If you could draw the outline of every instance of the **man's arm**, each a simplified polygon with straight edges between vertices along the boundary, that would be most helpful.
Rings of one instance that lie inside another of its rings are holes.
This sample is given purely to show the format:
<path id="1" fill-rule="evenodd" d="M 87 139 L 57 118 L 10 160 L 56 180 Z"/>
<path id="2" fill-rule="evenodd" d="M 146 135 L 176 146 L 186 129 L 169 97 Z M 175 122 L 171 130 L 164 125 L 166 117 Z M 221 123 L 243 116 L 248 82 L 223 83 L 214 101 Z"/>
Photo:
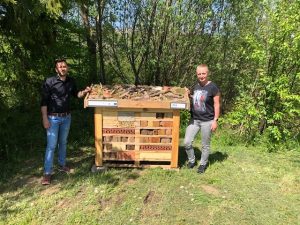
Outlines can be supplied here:
<path id="1" fill-rule="evenodd" d="M 214 118 L 211 128 L 212 131 L 215 131 L 216 130 L 218 125 L 217 122 L 218 119 L 220 114 L 220 93 L 217 93 L 216 97 L 215 95 L 213 99 L 214 103 Z"/>
<path id="2" fill-rule="evenodd" d="M 47 129 L 51 126 L 50 125 L 48 118 L 47 111 L 47 106 L 41 106 L 41 110 L 43 123 L 43 127 L 46 129 Z"/>
<path id="3" fill-rule="evenodd" d="M 91 91 L 91 88 L 89 87 L 87 87 L 83 90 L 78 92 L 77 97 L 80 98 L 84 97 L 87 93 Z"/>

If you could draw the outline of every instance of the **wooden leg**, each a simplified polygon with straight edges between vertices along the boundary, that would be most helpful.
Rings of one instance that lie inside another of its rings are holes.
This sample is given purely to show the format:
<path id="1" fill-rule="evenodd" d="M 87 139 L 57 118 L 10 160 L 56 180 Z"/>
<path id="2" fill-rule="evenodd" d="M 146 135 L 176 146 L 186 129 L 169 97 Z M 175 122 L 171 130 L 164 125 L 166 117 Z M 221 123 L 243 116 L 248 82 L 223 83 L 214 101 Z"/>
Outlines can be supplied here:
<path id="1" fill-rule="evenodd" d="M 172 149 L 171 164 L 171 168 L 177 168 L 178 166 L 178 154 L 179 140 L 179 136 L 180 118 L 180 111 L 178 110 L 174 110 L 173 113 L 173 122 L 172 139 Z"/>
<path id="2" fill-rule="evenodd" d="M 103 124 L 103 118 L 102 109 L 97 107 L 95 108 L 94 117 L 95 135 L 95 146 L 96 150 L 95 157 L 95 163 L 96 167 L 100 167 L 103 166 L 103 139 L 102 141 L 103 136 L 102 132 Z"/>

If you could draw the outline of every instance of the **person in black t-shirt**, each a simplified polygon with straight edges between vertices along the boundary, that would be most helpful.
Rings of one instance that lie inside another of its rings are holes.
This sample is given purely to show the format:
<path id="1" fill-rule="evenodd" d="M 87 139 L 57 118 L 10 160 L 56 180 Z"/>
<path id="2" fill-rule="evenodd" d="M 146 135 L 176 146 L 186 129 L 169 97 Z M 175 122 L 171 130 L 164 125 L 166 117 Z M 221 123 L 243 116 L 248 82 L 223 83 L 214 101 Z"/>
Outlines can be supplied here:
<path id="1" fill-rule="evenodd" d="M 70 170 L 66 165 L 66 155 L 67 139 L 71 123 L 70 102 L 71 96 L 81 98 L 85 96 L 92 88 L 88 87 L 81 91 L 78 91 L 76 85 L 75 80 L 71 77 L 68 76 L 68 66 L 65 59 L 57 59 L 55 62 L 55 68 L 57 75 L 46 79 L 42 86 L 41 110 L 42 114 L 43 126 L 47 132 L 47 144 L 44 165 L 44 175 L 41 184 L 46 185 L 50 184 L 52 171 L 54 152 L 57 145 L 58 149 L 58 159 L 59 169 L 65 172 L 69 172 Z"/>
<path id="2" fill-rule="evenodd" d="M 202 153 L 201 156 L 200 165 L 198 168 L 198 173 L 204 173 L 208 165 L 208 159 L 210 152 L 210 146 L 211 132 L 216 130 L 218 125 L 217 122 L 219 117 L 220 111 L 220 91 L 216 84 L 208 80 L 209 70 L 207 65 L 202 64 L 197 67 L 196 72 L 198 81 L 192 88 L 192 90 L 189 90 L 190 94 L 191 104 L 191 118 L 188 126 L 186 130 L 184 142 L 186 151 L 188 158 L 188 168 L 192 168 L 196 165 L 196 161 L 193 147 L 192 145 L 196 135 L 201 130 Z"/>

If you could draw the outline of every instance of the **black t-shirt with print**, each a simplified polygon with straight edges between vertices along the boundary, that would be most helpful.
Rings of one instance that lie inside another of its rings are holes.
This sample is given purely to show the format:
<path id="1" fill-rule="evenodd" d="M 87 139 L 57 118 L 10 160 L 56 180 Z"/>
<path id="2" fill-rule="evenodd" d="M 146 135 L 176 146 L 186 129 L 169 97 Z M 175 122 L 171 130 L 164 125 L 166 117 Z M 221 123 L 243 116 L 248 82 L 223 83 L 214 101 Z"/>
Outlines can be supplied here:
<path id="1" fill-rule="evenodd" d="M 205 121 L 209 121 L 214 119 L 214 102 L 213 98 L 219 93 L 219 89 L 215 83 L 211 82 L 206 85 L 202 86 L 198 83 L 194 85 L 193 89 L 191 92 L 192 96 L 191 101 L 191 115 L 193 119 L 198 120 Z"/>

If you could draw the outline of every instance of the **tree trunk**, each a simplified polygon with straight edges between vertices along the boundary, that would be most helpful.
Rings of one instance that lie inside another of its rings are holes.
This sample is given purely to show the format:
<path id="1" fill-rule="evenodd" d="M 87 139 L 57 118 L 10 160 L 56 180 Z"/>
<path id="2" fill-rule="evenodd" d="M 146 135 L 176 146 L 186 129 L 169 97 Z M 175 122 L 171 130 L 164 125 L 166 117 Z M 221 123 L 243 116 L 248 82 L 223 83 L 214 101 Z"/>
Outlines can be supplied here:
<path id="1" fill-rule="evenodd" d="M 99 63 L 99 67 L 100 65 L 99 71 L 99 75 L 100 81 L 102 84 L 106 84 L 105 64 L 104 60 L 103 41 L 103 26 L 102 28 L 103 20 L 103 14 L 105 7 L 106 1 L 104 0 L 98 0 L 98 16 L 96 20 L 96 25 L 97 41 L 98 45 Z"/>
<path id="2" fill-rule="evenodd" d="M 85 31 L 85 36 L 88 48 L 89 61 L 88 64 L 89 66 L 88 71 L 89 81 L 93 83 L 93 82 L 97 82 L 97 76 L 96 78 L 97 70 L 96 44 L 95 41 L 93 39 L 92 34 L 92 30 L 89 21 L 89 11 L 88 7 L 85 3 L 81 3 L 80 8 L 80 14 L 84 25 Z"/>

